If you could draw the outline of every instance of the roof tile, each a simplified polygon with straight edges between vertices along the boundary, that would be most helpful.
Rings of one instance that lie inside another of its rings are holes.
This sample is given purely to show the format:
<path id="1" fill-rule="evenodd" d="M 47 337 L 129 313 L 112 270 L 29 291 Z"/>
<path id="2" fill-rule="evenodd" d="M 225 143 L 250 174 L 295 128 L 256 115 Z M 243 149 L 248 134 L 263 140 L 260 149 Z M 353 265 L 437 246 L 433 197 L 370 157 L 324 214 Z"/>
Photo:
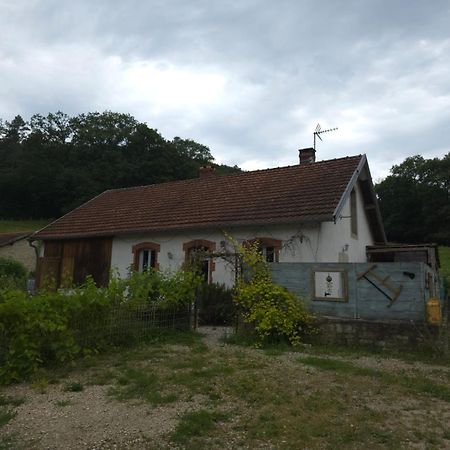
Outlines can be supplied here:
<path id="1" fill-rule="evenodd" d="M 349 157 L 308 164 L 194 179 L 106 191 L 37 232 L 34 237 L 40 239 L 46 239 L 109 235 L 131 232 L 262 223 L 281 223 L 331 220 L 333 212 L 362 157 L 358 156 Z"/>

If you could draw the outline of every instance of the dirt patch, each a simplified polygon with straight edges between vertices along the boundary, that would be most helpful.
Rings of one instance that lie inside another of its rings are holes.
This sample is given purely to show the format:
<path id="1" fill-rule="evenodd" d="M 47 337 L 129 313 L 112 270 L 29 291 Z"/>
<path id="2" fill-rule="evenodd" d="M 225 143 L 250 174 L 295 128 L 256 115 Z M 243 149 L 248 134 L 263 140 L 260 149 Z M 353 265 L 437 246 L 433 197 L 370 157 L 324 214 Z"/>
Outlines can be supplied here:
<path id="1" fill-rule="evenodd" d="M 4 428 L 3 432 L 17 432 L 32 448 L 53 449 L 90 449 L 111 448 L 111 443 L 117 447 L 142 448 L 150 442 L 158 442 L 161 436 L 172 430 L 177 422 L 178 415 L 197 406 L 195 399 L 188 403 L 179 402 L 175 405 L 163 407 L 152 407 L 146 404 L 119 402 L 108 397 L 107 392 L 110 386 L 85 386 L 82 392 L 63 392 L 60 385 L 48 387 L 44 393 L 39 393 L 23 384 L 7 390 L 9 395 L 25 398 L 25 403 L 17 408 L 17 417 Z"/>
<path id="2" fill-rule="evenodd" d="M 200 438 L 192 437 L 188 448 L 218 449 L 265 448 L 297 448 L 294 443 L 303 442 L 306 448 L 449 448 L 450 403 L 425 395 L 412 393 L 397 385 L 383 384 L 383 380 L 360 376 L 351 377 L 301 364 L 298 359 L 306 354 L 295 352 L 268 354 L 262 350 L 225 344 L 222 338 L 232 333 L 232 328 L 214 327 L 201 327 L 202 343 L 207 345 L 159 345 L 106 357 L 95 366 L 84 370 L 73 370 L 69 376 L 42 387 L 25 384 L 2 388 L 0 395 L 26 399 L 24 403 L 14 408 L 18 414 L 0 430 L 3 435 L 15 433 L 25 449 L 159 449 L 178 448 L 169 438 L 189 411 L 220 411 L 226 419 L 216 424 L 210 435 Z M 374 368 L 398 374 L 429 376 L 444 385 L 449 384 L 447 367 L 366 356 L 342 359 L 362 367 Z M 152 370 L 157 378 L 155 386 L 164 394 L 156 405 L 145 399 L 145 390 L 123 401 L 110 394 L 111 387 L 129 388 L 131 381 L 120 378 L 128 367 L 145 374 Z M 76 393 L 66 389 L 73 383 L 79 383 L 83 388 Z"/>

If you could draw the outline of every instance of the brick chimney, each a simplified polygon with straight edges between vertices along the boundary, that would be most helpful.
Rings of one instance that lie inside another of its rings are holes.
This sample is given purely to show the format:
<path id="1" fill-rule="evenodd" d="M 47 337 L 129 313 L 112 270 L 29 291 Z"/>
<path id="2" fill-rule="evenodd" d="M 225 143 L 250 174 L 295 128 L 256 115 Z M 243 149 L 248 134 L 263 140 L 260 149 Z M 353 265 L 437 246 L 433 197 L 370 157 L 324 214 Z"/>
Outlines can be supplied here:
<path id="1" fill-rule="evenodd" d="M 199 178 L 208 178 L 215 175 L 215 168 L 209 165 L 207 166 L 201 166 L 199 169 Z"/>
<path id="2" fill-rule="evenodd" d="M 306 148 L 302 149 L 299 149 L 299 164 L 307 164 L 315 162 L 315 154 L 316 152 L 314 148 Z"/>

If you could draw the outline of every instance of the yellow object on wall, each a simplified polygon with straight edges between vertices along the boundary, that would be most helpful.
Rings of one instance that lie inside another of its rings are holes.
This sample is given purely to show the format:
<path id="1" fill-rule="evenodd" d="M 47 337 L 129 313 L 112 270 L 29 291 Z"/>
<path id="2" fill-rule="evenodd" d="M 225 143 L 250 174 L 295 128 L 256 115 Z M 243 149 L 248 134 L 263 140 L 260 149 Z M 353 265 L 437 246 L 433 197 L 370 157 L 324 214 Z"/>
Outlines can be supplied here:
<path id="1" fill-rule="evenodd" d="M 426 307 L 427 321 L 429 324 L 436 325 L 440 325 L 442 321 L 441 308 L 440 302 L 438 299 L 434 298 L 430 298 L 427 302 Z"/>

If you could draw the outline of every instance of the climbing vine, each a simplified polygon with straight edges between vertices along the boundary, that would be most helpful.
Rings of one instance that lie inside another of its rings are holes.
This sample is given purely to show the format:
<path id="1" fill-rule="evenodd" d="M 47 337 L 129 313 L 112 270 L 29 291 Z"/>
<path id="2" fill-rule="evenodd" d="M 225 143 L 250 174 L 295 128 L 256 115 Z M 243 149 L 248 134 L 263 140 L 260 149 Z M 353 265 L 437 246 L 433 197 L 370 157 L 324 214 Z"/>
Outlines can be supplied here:
<path id="1" fill-rule="evenodd" d="M 293 345 L 298 345 L 304 335 L 313 333 L 315 329 L 313 316 L 307 311 L 303 301 L 294 294 L 281 286 L 273 283 L 269 266 L 258 249 L 258 242 L 243 246 L 232 240 L 234 246 L 239 255 L 243 266 L 242 275 L 237 282 L 234 298 L 234 302 L 239 308 L 245 322 L 253 325 L 258 337 L 258 344 L 277 340 L 286 339 Z"/>

